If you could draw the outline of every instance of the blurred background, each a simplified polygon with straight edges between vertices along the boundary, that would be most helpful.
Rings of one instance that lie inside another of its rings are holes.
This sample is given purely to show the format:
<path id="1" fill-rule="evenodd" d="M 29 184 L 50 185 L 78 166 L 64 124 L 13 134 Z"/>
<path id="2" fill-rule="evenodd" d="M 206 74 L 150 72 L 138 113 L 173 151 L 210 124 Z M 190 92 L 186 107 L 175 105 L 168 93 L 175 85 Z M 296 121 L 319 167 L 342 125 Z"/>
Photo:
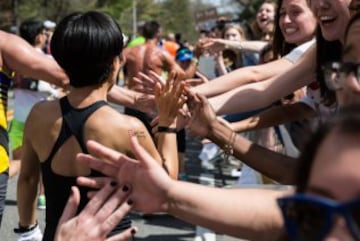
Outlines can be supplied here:
<path id="1" fill-rule="evenodd" d="M 56 23 L 63 17 L 73 11 L 100 10 L 111 14 L 118 22 L 122 28 L 123 32 L 132 39 L 138 35 L 137 26 L 145 21 L 152 20 L 158 20 L 167 32 L 182 33 L 183 40 L 193 43 L 199 38 L 199 34 L 201 30 L 207 30 L 209 31 L 217 25 L 221 25 L 227 22 L 237 22 L 243 25 L 250 25 L 262 0 L 158 0 L 58 0 L 0 0 L 0 29 L 16 33 L 19 25 L 24 19 L 32 18 L 45 21 L 48 20 Z"/>

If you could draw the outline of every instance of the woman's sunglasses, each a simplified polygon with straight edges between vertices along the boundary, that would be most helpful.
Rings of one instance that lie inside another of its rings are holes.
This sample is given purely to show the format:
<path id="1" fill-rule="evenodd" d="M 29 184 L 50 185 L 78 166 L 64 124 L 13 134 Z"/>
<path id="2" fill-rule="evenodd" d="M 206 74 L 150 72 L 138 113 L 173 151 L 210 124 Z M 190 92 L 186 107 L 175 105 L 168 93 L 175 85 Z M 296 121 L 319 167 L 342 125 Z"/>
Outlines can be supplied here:
<path id="1" fill-rule="evenodd" d="M 281 210 L 284 220 L 286 230 L 291 240 L 296 241 L 318 241 L 323 240 L 329 233 L 333 227 L 337 217 L 340 216 L 344 218 L 352 235 L 355 240 L 360 240 L 360 198 L 348 202 L 340 203 L 324 198 L 302 194 L 297 194 L 295 195 L 278 199 L 278 204 Z"/>
<path id="2" fill-rule="evenodd" d="M 351 73 L 353 73 L 358 82 L 360 83 L 360 65 L 358 62 L 357 64 L 348 62 L 343 63 L 341 62 L 332 62 L 325 64 L 322 68 L 326 85 L 331 90 L 335 91 L 341 89 L 345 78 Z"/>

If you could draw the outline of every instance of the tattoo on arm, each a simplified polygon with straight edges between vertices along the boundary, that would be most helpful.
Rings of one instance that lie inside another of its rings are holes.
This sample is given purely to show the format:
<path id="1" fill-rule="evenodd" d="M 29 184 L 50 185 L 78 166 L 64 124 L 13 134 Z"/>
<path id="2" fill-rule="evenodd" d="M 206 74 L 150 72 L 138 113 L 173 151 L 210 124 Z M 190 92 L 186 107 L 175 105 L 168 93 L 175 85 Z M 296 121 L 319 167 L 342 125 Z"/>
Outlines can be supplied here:
<path id="1" fill-rule="evenodd" d="M 146 138 L 145 132 L 143 131 L 135 131 L 135 133 L 133 134 L 135 134 L 137 138 Z"/>

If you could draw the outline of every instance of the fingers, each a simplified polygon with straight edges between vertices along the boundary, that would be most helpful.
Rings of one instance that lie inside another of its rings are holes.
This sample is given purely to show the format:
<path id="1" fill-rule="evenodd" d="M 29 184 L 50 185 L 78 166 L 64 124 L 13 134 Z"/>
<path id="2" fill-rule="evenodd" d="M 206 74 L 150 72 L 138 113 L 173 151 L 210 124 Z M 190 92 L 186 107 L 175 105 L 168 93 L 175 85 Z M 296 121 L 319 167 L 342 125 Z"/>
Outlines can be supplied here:
<path id="1" fill-rule="evenodd" d="M 119 234 L 112 236 L 106 239 L 106 241 L 122 241 L 131 240 L 135 234 L 138 230 L 136 227 L 132 227 L 124 231 Z"/>
<path id="2" fill-rule="evenodd" d="M 133 77 L 133 81 L 134 83 L 142 85 L 143 83 L 143 81 L 136 77 Z"/>
<path id="3" fill-rule="evenodd" d="M 151 76 L 159 83 L 161 87 L 164 87 L 166 85 L 166 81 L 159 75 L 155 72 L 153 71 L 149 71 L 149 75 Z"/>
<path id="4" fill-rule="evenodd" d="M 59 221 L 59 226 L 70 219 L 76 215 L 77 209 L 80 202 L 80 193 L 78 188 L 74 186 L 72 187 L 71 188 L 71 193 L 62 215 Z"/>
<path id="5" fill-rule="evenodd" d="M 197 71 L 196 73 L 197 77 L 198 75 L 199 77 L 203 82 L 204 83 L 209 82 L 208 78 L 203 74 L 201 72 Z"/>
<path id="6" fill-rule="evenodd" d="M 111 161 L 115 161 L 115 160 L 119 159 L 122 154 L 113 150 L 113 149 L 107 147 L 97 142 L 91 140 L 87 142 L 87 146 L 90 152 L 93 153 L 103 159 Z"/>
<path id="7" fill-rule="evenodd" d="M 105 212 L 102 207 L 107 200 L 110 195 L 114 192 L 115 186 L 113 183 L 109 183 L 106 185 L 98 191 L 96 195 L 90 200 L 82 211 L 79 215 L 78 220 L 79 218 L 79 222 L 85 221 L 86 219 L 91 218 L 98 212 L 101 207 L 103 213 L 104 212 Z"/>
<path id="8" fill-rule="evenodd" d="M 186 82 L 186 85 L 191 86 L 196 86 L 202 83 L 204 83 L 204 81 L 200 78 L 191 78 L 193 79 L 188 79 L 184 82 Z"/>
<path id="9" fill-rule="evenodd" d="M 199 103 L 200 103 L 200 99 L 199 98 L 195 93 L 191 91 L 187 91 L 188 100 L 187 103 L 188 106 L 190 111 L 194 111 L 194 110 Z"/>
<path id="10" fill-rule="evenodd" d="M 206 97 L 205 96 L 198 93 L 195 94 L 198 100 L 202 103 L 208 103 L 208 101 Z"/>
<path id="11" fill-rule="evenodd" d="M 164 86 L 160 85 L 162 84 L 156 83 L 155 88 L 155 97 L 158 98 L 162 95 L 162 93 Z"/>
<path id="12" fill-rule="evenodd" d="M 179 76 L 178 77 L 178 73 L 174 70 L 172 71 L 171 71 L 167 82 L 168 86 L 169 89 L 173 87 L 175 82 L 178 82 L 175 80 L 177 80 Z"/>
<path id="13" fill-rule="evenodd" d="M 101 160 L 98 159 L 90 155 L 86 154 L 79 153 L 78 155 L 77 153 L 76 159 L 80 162 L 87 164 L 89 167 L 102 173 L 107 176 L 111 177 L 116 178 L 118 167 L 121 167 L 121 165 L 117 165 L 118 163 L 118 159 L 115 159 L 114 162 L 115 164 L 106 163 L 105 161 Z"/>
<path id="14" fill-rule="evenodd" d="M 186 101 L 188 96 L 184 95 L 184 91 L 185 85 L 183 82 L 177 82 L 174 87 L 175 89 L 175 93 L 173 95 L 175 99 L 178 99 L 178 103 L 176 107 L 178 109 L 183 106 L 183 105 Z"/>
<path id="15" fill-rule="evenodd" d="M 98 213 L 97 216 L 101 222 L 105 222 L 103 226 L 110 229 L 110 230 L 114 228 L 125 215 L 131 209 L 132 201 L 128 200 L 129 195 L 131 191 L 129 185 L 124 185 L 111 194 L 111 196 L 106 200 L 107 201 L 102 203 L 101 209 Z M 123 211 L 119 211 L 119 214 L 122 214 L 122 216 L 118 215 L 111 218 L 112 213 L 117 209 L 121 209 Z M 124 206 L 122 209 L 119 207 L 121 207 Z M 92 199 L 96 198 L 97 194 L 96 196 Z M 121 212 L 124 211 L 125 209 L 125 212 Z"/>
<path id="16" fill-rule="evenodd" d="M 129 197 L 131 191 L 129 186 L 125 185 L 120 188 L 114 193 L 112 195 L 103 206 L 99 212 L 97 216 L 98 216 L 99 220 L 103 220 L 101 229 L 106 233 L 114 228 L 124 217 L 131 209 L 133 205 L 133 201 Z"/>
<path id="17" fill-rule="evenodd" d="M 144 81 L 146 83 L 150 86 L 154 86 L 156 83 L 156 81 L 151 78 L 147 75 L 142 72 L 139 72 L 139 76 L 142 77 L 142 78 Z"/>
<path id="18" fill-rule="evenodd" d="M 86 177 L 78 177 L 77 180 L 77 184 L 79 185 L 93 189 L 100 189 L 110 182 L 113 181 L 113 178 L 105 177 L 90 177 L 92 178 Z"/>
<path id="19" fill-rule="evenodd" d="M 134 88 L 134 90 L 138 91 L 143 93 L 154 94 L 155 90 L 155 86 L 157 82 L 148 76 L 141 72 L 140 71 L 139 75 L 141 78 L 141 79 L 137 77 L 133 77 L 133 81 L 135 85 Z"/>

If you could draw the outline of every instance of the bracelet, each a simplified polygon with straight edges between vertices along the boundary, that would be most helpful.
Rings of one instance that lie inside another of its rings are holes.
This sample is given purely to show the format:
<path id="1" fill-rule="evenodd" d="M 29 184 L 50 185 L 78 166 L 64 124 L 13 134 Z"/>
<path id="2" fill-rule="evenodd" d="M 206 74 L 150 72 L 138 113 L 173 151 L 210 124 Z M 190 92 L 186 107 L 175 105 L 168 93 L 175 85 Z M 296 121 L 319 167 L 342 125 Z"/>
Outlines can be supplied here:
<path id="1" fill-rule="evenodd" d="M 229 158 L 229 156 L 233 155 L 234 151 L 234 144 L 236 136 L 236 133 L 233 131 L 232 130 L 230 138 L 228 143 L 224 145 L 223 149 L 224 151 L 224 161 L 227 162 Z"/>
<path id="2" fill-rule="evenodd" d="M 158 126 L 157 130 L 158 132 L 173 133 L 177 133 L 177 129 L 175 128 L 168 127 L 164 126 Z"/>

